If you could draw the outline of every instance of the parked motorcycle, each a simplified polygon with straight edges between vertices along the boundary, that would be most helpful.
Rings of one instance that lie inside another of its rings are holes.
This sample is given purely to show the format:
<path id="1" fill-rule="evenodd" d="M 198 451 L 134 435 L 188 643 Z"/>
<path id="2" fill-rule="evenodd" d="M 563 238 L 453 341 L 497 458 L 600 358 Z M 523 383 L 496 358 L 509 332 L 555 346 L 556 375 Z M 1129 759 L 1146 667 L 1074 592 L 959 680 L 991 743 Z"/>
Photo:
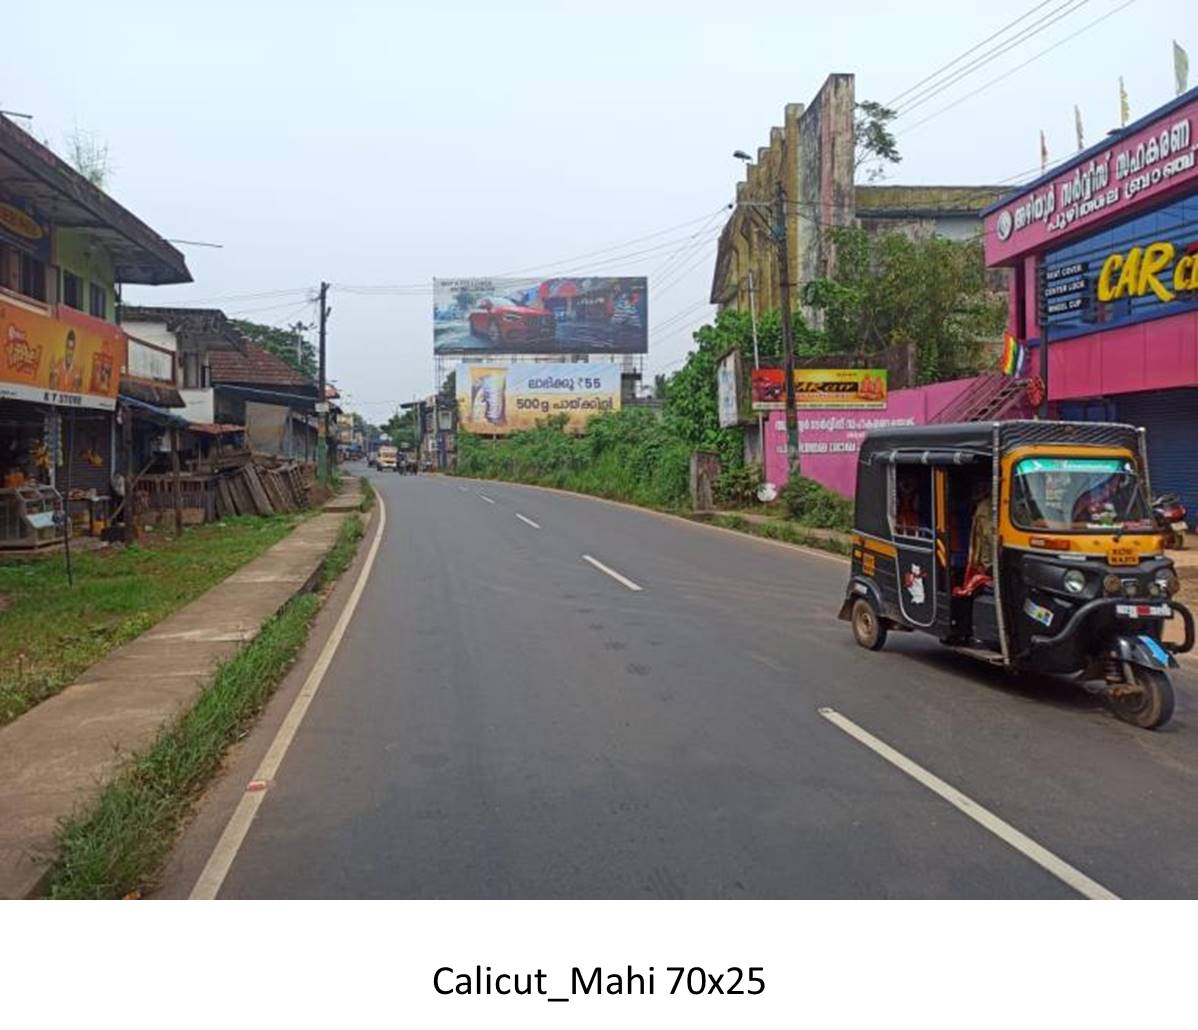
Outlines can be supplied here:
<path id="1" fill-rule="evenodd" d="M 1165 494 L 1154 499 L 1152 503 L 1153 514 L 1158 524 L 1164 532 L 1166 547 L 1172 549 L 1184 549 L 1186 545 L 1186 534 L 1188 527 L 1186 520 L 1187 510 L 1176 494 Z"/>

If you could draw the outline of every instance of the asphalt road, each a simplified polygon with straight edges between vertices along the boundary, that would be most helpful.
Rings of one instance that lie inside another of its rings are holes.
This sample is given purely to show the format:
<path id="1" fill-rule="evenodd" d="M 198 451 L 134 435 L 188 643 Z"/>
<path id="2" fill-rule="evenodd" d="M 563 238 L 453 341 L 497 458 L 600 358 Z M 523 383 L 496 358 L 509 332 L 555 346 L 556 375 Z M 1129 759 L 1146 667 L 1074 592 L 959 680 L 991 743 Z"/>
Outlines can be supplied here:
<path id="1" fill-rule="evenodd" d="M 1170 728 L 1153 734 L 1122 724 L 1077 686 L 1050 680 L 1010 677 L 947 651 L 926 638 L 897 634 L 880 654 L 861 651 L 835 616 L 848 571 L 840 560 L 588 499 L 504 484 L 376 474 L 372 478 L 387 507 L 385 538 L 354 619 L 222 886 L 221 897 L 571 898 L 1078 897 L 1074 889 L 819 714 L 830 706 L 1119 896 L 1198 897 L 1198 693 L 1189 671 L 1177 676 L 1178 712 Z M 636 591 L 583 558 L 590 556 L 637 586 Z"/>

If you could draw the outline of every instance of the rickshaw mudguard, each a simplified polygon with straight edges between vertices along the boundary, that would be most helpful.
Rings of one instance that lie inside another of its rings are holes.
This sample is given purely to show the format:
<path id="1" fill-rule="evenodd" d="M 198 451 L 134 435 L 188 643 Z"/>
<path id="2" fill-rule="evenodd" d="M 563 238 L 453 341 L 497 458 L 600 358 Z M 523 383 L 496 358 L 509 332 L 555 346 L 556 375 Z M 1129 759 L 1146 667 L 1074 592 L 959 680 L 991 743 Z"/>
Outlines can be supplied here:
<path id="1" fill-rule="evenodd" d="M 871 600 L 877 612 L 884 617 L 885 609 L 881 595 L 876 583 L 867 577 L 855 574 L 850 580 L 846 590 L 846 596 L 837 617 L 843 621 L 849 621 L 851 614 L 851 609 L 853 601 L 860 597 L 865 597 Z"/>
<path id="2" fill-rule="evenodd" d="M 1177 661 L 1160 642 L 1147 635 L 1137 635 L 1127 634 L 1116 637 L 1113 643 L 1113 649 L 1120 661 L 1151 669 L 1166 669 L 1179 667 Z"/>

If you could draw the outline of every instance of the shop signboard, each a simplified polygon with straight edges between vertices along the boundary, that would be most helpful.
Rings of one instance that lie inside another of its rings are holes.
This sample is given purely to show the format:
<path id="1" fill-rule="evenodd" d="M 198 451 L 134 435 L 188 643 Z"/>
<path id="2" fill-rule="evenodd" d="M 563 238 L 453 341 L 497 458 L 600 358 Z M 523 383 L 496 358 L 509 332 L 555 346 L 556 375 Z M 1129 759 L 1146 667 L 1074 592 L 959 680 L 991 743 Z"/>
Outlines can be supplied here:
<path id="1" fill-rule="evenodd" d="M 1050 248 L 1056 241 L 1121 214 L 1130 215 L 1141 203 L 1170 195 L 1187 185 L 1198 185 L 1198 91 L 1192 91 L 1151 122 L 1091 148 L 1063 170 L 1044 179 L 1017 196 L 992 208 L 984 217 L 985 258 L 988 265 L 1008 263 L 1022 255 Z"/>
<path id="2" fill-rule="evenodd" d="M 112 410 L 115 406 L 121 373 L 126 361 L 126 337 L 118 327 L 59 306 L 51 317 L 4 299 L 0 299 L 0 398 L 10 398 L 54 405 Z"/>
<path id="3" fill-rule="evenodd" d="M 717 366 L 717 392 L 719 424 L 722 429 L 740 424 L 742 410 L 746 410 L 748 406 L 744 404 L 741 396 L 744 382 L 740 352 L 733 349 L 721 359 Z"/>
<path id="4" fill-rule="evenodd" d="M 578 433 L 584 431 L 589 420 L 597 414 L 619 410 L 621 402 L 620 367 L 614 364 L 572 363 L 518 363 L 509 365 L 491 364 L 462 364 L 457 366 L 456 379 L 459 428 L 467 432 L 488 435 L 505 435 L 514 431 L 533 428 L 541 421 L 553 416 L 566 416 L 567 431 Z"/>
<path id="5" fill-rule="evenodd" d="M 39 212 L 13 195 L 0 189 L 0 240 L 46 263 L 50 261 L 50 225 Z"/>
<path id="6" fill-rule="evenodd" d="M 887 371 L 883 369 L 794 369 L 796 408 L 804 410 L 866 409 L 883 410 L 887 407 Z M 783 410 L 785 406 L 785 382 L 783 370 L 778 368 L 754 369 L 751 374 L 752 410 L 757 411 Z"/>
<path id="7" fill-rule="evenodd" d="M 434 353 L 440 355 L 491 354 L 552 354 L 565 355 L 599 353 L 637 354 L 647 352 L 647 280 L 643 277 L 585 277 L 516 279 L 508 278 L 434 279 Z"/>
<path id="8" fill-rule="evenodd" d="M 1052 339 L 1062 339 L 1198 309 L 1198 194 L 1128 219 L 1049 253 L 1045 258 L 1044 306 Z"/>

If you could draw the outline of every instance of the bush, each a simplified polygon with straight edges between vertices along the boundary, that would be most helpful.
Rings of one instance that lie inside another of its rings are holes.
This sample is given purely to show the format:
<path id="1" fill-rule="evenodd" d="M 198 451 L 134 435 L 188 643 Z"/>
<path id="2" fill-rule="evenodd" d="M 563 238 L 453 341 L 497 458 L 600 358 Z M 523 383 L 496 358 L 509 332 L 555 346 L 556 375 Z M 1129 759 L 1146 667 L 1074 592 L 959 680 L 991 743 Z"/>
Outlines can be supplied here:
<path id="1" fill-rule="evenodd" d="M 593 417 L 585 437 L 566 434 L 563 419 L 549 419 L 534 429 L 518 432 L 503 440 L 488 440 L 466 433 L 459 433 L 457 471 L 460 475 L 513 481 L 566 489 L 658 508 L 681 510 L 689 503 L 689 446 L 668 423 L 649 410 L 632 408 Z"/>
<path id="2" fill-rule="evenodd" d="M 781 499 L 793 519 L 802 525 L 814 528 L 822 528 L 848 532 L 852 529 L 853 517 L 853 506 L 852 502 L 815 481 L 801 476 L 793 476 L 781 491 Z"/>
<path id="3" fill-rule="evenodd" d="M 762 481 L 762 471 L 760 465 L 753 464 L 723 469 L 715 481 L 715 499 L 718 504 L 739 507 L 753 505 L 757 499 L 756 495 Z"/>

